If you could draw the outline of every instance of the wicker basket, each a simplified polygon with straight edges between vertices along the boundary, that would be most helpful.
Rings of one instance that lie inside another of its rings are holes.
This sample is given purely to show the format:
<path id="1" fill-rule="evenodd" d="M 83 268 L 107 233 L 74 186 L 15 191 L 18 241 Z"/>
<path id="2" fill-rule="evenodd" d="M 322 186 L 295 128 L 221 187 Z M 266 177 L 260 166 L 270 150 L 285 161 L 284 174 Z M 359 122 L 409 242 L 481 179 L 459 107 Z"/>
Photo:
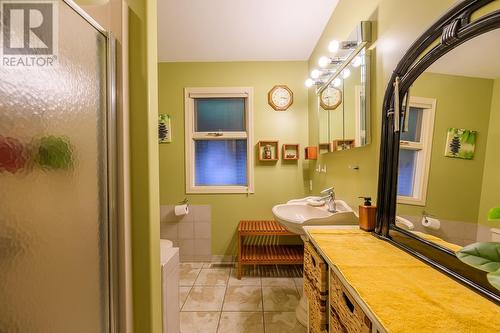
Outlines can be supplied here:
<path id="1" fill-rule="evenodd" d="M 328 319 L 327 306 L 327 295 L 321 296 L 320 292 L 312 286 L 311 281 L 307 278 L 305 278 L 304 288 L 304 292 L 308 299 L 309 307 L 309 325 L 311 329 L 311 332 L 321 332 L 327 330 Z"/>
<path id="2" fill-rule="evenodd" d="M 330 333 L 346 333 L 348 332 L 344 325 L 341 322 L 339 317 L 334 308 L 330 306 L 329 330 Z"/>
<path id="3" fill-rule="evenodd" d="M 345 329 L 346 332 L 351 333 L 371 333 L 372 324 L 370 320 L 342 284 L 337 276 L 331 271 L 330 278 L 330 303 L 331 307 L 337 315 L 340 323 Z"/>
<path id="4" fill-rule="evenodd" d="M 313 285 L 320 293 L 324 293 L 328 291 L 328 266 L 327 264 L 314 248 L 310 242 L 304 242 L 304 275 L 308 277 L 311 281 Z"/>
<path id="5" fill-rule="evenodd" d="M 312 333 L 319 333 L 328 332 L 328 328 L 327 321 L 328 320 L 327 313 L 318 311 L 317 309 L 318 308 L 313 305 L 309 304 L 309 332 Z"/>

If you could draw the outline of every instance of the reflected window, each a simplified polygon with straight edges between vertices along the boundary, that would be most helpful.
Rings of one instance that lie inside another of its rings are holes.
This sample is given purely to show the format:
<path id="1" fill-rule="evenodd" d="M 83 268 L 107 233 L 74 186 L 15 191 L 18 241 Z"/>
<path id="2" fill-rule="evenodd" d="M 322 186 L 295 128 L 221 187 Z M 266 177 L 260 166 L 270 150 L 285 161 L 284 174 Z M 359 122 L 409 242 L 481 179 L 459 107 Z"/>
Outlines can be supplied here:
<path id="1" fill-rule="evenodd" d="M 435 104 L 436 103 L 434 99 L 415 97 L 410 97 L 410 108 L 404 125 L 405 129 L 400 136 L 399 172 L 398 173 L 398 203 L 418 205 L 425 205 L 427 186 L 428 181 L 434 122 Z"/>

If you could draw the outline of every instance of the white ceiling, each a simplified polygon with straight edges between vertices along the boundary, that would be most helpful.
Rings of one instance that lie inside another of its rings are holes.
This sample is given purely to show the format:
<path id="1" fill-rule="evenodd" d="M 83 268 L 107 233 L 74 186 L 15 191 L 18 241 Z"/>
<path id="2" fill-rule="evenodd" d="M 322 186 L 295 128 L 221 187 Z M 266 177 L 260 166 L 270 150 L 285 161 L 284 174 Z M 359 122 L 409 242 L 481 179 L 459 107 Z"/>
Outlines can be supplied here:
<path id="1" fill-rule="evenodd" d="M 248 61 L 271 60 L 307 60 L 318 40 L 336 5 L 339 0 L 158 0 L 158 58 L 160 62 L 187 61 Z"/>
<path id="2" fill-rule="evenodd" d="M 459 46 L 433 64 L 427 71 L 436 73 L 493 79 L 500 78 L 500 29 L 497 29 L 475 38 Z"/>

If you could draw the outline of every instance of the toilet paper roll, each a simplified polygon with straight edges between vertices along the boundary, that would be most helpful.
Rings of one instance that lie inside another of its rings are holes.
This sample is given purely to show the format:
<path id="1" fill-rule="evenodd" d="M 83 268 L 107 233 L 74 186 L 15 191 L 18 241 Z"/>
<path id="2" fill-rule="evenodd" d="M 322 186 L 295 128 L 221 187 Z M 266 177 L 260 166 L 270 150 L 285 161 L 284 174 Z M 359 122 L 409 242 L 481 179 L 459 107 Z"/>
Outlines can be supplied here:
<path id="1" fill-rule="evenodd" d="M 440 229 L 440 221 L 437 219 L 429 217 L 423 217 L 422 221 L 422 225 L 427 228 L 431 229 L 436 230 Z"/>
<path id="2" fill-rule="evenodd" d="M 174 213 L 176 216 L 180 216 L 187 215 L 189 213 L 189 209 L 187 204 L 184 204 L 180 205 L 176 205 L 174 209 Z"/>

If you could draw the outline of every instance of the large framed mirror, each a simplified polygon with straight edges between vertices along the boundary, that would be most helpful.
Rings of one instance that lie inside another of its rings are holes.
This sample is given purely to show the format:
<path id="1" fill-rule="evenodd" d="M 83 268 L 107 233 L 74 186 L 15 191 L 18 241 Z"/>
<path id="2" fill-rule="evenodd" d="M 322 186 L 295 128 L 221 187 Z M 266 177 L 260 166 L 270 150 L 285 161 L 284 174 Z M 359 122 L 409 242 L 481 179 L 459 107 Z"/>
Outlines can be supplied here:
<path id="1" fill-rule="evenodd" d="M 500 267 L 500 262 L 490 253 L 500 253 L 500 220 L 495 211 L 500 211 L 500 158 L 500 2 L 488 0 L 463 0 L 449 11 L 415 42 L 397 66 L 385 95 L 379 180 L 377 232 L 380 236 L 450 275 L 496 302 L 500 302 L 500 289 L 492 281 L 492 275 L 499 273 L 485 266 Z"/>

